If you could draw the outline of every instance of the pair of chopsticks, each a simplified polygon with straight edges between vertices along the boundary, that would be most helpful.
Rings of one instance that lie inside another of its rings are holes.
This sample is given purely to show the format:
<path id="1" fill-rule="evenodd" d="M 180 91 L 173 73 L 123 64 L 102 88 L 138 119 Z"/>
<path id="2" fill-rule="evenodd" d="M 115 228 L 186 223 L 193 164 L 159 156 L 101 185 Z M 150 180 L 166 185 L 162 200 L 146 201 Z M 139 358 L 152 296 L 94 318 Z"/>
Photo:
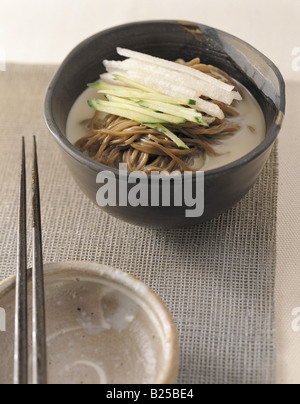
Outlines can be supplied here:
<path id="1" fill-rule="evenodd" d="M 45 319 L 44 285 L 43 266 L 42 239 L 41 221 L 39 181 L 36 140 L 34 136 L 32 183 L 33 237 L 33 257 L 32 280 L 32 384 L 47 384 L 46 332 Z M 29 384 L 29 351 L 28 346 L 29 342 L 28 335 L 28 306 L 27 302 L 28 288 L 27 247 L 26 179 L 25 139 L 23 137 L 22 144 L 22 151 L 20 177 L 19 225 L 18 232 L 18 255 L 16 289 L 15 320 L 15 339 L 14 362 L 14 384 Z"/>

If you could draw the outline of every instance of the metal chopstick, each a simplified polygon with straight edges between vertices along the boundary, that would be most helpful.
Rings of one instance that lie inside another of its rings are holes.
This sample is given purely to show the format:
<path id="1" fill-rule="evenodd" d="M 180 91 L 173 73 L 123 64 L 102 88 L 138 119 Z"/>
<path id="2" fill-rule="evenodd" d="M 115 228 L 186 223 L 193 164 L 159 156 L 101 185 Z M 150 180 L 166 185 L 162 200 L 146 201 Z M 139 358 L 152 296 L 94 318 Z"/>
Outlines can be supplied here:
<path id="1" fill-rule="evenodd" d="M 28 347 L 27 304 L 27 246 L 26 223 L 26 172 L 25 149 L 25 141 L 23 137 L 22 142 L 22 151 L 20 175 L 20 188 L 19 215 L 18 238 L 18 259 L 17 266 L 16 289 L 15 312 L 15 335 L 14 368 L 14 384 L 28 384 Z"/>
<path id="2" fill-rule="evenodd" d="M 45 304 L 44 295 L 43 255 L 42 246 L 41 210 L 40 209 L 40 198 L 39 179 L 36 138 L 34 136 L 34 151 L 33 149 L 34 160 L 32 176 L 32 189 L 33 227 L 33 272 L 32 276 L 33 282 L 33 302 L 33 326 L 32 337 L 33 377 L 33 384 L 47 384 L 47 369 L 46 346 Z"/>
<path id="3" fill-rule="evenodd" d="M 42 239 L 39 180 L 36 139 L 34 138 L 32 184 L 33 234 L 33 258 L 32 281 L 32 384 L 47 384 L 47 366 L 46 343 L 45 308 L 43 265 Z M 15 343 L 14 366 L 14 384 L 28 384 L 28 324 L 27 301 L 27 253 L 26 230 L 26 178 L 25 155 L 25 142 L 23 137 L 22 146 L 20 197 L 19 220 L 18 257 L 16 293 L 15 324 Z"/>

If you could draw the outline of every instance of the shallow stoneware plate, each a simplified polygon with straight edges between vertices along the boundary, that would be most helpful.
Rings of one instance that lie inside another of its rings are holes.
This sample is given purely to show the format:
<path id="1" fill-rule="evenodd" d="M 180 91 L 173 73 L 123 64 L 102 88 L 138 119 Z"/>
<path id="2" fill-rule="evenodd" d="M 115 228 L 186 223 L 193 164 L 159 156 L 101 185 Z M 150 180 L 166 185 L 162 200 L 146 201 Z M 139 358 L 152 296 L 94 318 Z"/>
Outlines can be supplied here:
<path id="1" fill-rule="evenodd" d="M 49 384 L 146 384 L 175 383 L 177 376 L 179 361 L 179 353 L 177 331 L 171 316 L 159 298 L 143 283 L 123 272 L 103 265 L 81 262 L 51 263 L 45 266 L 46 305 Z M 2 321 L 4 310 L 6 315 L 6 331 L 0 332 L 0 384 L 11 384 L 13 380 L 13 353 L 15 277 L 11 277 L 0 284 L 0 306 L 2 310 Z M 31 292 L 31 281 L 28 288 Z"/>

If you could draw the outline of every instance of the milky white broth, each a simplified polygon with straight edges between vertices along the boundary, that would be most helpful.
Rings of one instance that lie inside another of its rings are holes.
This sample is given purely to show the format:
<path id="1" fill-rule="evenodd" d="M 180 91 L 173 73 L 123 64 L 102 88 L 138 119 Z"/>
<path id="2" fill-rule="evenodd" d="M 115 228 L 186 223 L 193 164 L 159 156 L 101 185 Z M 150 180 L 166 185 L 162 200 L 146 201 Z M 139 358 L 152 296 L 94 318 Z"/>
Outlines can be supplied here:
<path id="1" fill-rule="evenodd" d="M 194 159 L 194 162 L 191 161 L 191 169 L 206 171 L 220 167 L 235 161 L 244 156 L 260 145 L 265 137 L 266 130 L 264 117 L 261 109 L 258 103 L 246 88 L 239 84 L 239 91 L 244 99 L 234 104 L 240 115 L 238 118 L 229 118 L 234 122 L 239 124 L 241 129 L 231 136 L 227 136 L 222 140 L 222 144 L 213 146 L 214 150 L 221 155 L 215 156 L 206 155 L 205 161 L 203 166 L 203 159 Z M 82 122 L 93 117 L 95 111 L 87 105 L 87 100 L 100 97 L 95 89 L 87 88 L 79 97 L 74 104 L 68 117 L 67 124 L 67 138 L 73 145 L 81 138 L 88 135 L 88 131 L 86 127 Z"/>

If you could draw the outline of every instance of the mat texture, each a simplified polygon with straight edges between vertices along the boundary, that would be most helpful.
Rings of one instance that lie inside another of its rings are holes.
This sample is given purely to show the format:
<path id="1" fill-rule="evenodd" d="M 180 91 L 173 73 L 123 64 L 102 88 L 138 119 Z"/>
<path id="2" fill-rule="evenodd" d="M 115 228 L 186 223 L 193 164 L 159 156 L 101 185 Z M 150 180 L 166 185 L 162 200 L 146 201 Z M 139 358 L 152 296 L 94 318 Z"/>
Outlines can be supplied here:
<path id="1" fill-rule="evenodd" d="M 63 162 L 59 150 L 45 126 L 43 119 L 43 101 L 46 88 L 57 67 L 51 66 L 8 65 L 6 73 L 0 71 L 0 280 L 14 273 L 16 266 L 16 239 L 18 190 L 21 136 L 26 136 L 28 171 L 32 163 L 31 156 L 32 134 L 37 136 L 40 172 L 45 262 L 72 260 L 86 260 L 111 265 L 138 277 L 154 290 L 163 300 L 175 319 L 179 331 L 181 348 L 181 364 L 178 383 L 230 384 L 250 384 L 273 383 L 275 378 L 275 331 L 274 294 L 276 251 L 276 226 L 278 171 L 276 146 L 262 174 L 251 192 L 232 210 L 216 219 L 191 229 L 164 231 L 139 228 L 119 221 L 109 216 L 93 205 L 81 192 L 75 184 Z"/>

